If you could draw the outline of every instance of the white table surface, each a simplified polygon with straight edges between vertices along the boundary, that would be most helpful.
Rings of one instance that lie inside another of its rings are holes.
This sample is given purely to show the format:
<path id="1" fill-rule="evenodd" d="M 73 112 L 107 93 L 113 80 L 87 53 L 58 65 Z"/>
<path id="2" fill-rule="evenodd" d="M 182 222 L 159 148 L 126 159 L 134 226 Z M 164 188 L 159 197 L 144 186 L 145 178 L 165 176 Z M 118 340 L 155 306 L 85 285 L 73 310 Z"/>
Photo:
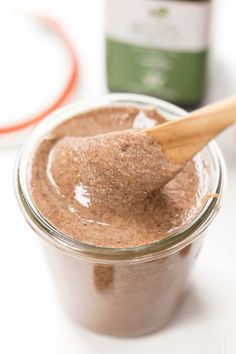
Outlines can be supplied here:
<path id="1" fill-rule="evenodd" d="M 236 354 L 236 233 L 235 228 L 236 216 L 236 138 L 230 130 L 218 140 L 226 157 L 229 173 L 228 190 L 222 210 L 210 229 L 202 252 L 192 275 L 188 295 L 172 324 L 164 330 L 156 334 L 138 339 L 117 339 L 98 335 L 77 327 L 64 317 L 57 302 L 49 273 L 38 241 L 23 219 L 16 204 L 13 188 L 13 169 L 17 150 L 13 148 L 0 151 L 0 213 L 1 217 L 0 276 L 0 353 L 9 354 L 17 353 L 32 354 L 142 354 L 153 353 L 170 354 L 174 352 L 184 354 Z M 95 97 L 105 93 L 105 86 L 103 66 L 103 31 L 102 2 L 98 0 L 73 0 L 67 1 L 41 0 L 39 7 L 36 0 L 26 1 L 8 0 L 4 5 L 3 0 L 0 3 L 0 12 L 6 8 L 15 7 L 46 10 L 64 22 L 77 47 L 81 64 L 81 84 L 79 97 Z M 235 17 L 236 5 L 234 0 L 215 0 L 210 78 L 207 100 L 208 102 L 236 93 L 236 43 L 235 39 L 236 27 Z"/>

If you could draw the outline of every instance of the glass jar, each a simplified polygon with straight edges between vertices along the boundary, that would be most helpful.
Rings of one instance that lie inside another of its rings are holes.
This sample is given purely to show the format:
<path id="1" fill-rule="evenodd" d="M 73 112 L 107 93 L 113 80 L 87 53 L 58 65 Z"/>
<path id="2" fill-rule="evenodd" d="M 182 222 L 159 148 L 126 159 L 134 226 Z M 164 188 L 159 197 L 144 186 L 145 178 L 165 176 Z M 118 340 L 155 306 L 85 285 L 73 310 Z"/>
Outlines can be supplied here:
<path id="1" fill-rule="evenodd" d="M 20 152 L 17 166 L 15 182 L 17 199 L 23 214 L 29 224 L 42 241 L 56 287 L 56 291 L 65 309 L 75 321 L 92 330 L 106 334 L 124 336 L 137 336 L 158 330 L 169 322 L 179 303 L 185 291 L 189 273 L 198 254 L 207 228 L 219 209 L 224 191 L 225 177 L 225 170 L 223 158 L 215 142 L 211 142 L 202 152 L 209 163 L 210 180 L 209 191 L 213 196 L 205 200 L 203 208 L 192 222 L 160 241 L 140 247 L 122 249 L 95 247 L 70 238 L 58 231 L 42 217 L 32 201 L 27 183 L 27 173 L 31 154 L 38 140 L 55 126 L 83 111 L 100 106 L 107 106 L 123 104 L 128 105 L 152 106 L 171 119 L 186 114 L 183 110 L 171 104 L 151 97 L 129 94 L 111 94 L 98 101 L 87 103 L 76 103 L 65 107 L 52 114 L 36 127 Z M 218 198 L 213 197 L 217 192 Z"/>

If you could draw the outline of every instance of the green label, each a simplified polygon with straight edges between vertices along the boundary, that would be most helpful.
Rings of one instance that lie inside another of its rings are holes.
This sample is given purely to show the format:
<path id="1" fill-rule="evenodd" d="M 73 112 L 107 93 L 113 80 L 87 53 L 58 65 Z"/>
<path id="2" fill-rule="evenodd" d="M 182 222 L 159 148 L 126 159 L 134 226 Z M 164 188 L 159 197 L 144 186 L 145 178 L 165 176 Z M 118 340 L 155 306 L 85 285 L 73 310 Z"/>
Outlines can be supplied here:
<path id="1" fill-rule="evenodd" d="M 205 73 L 207 54 L 206 50 L 195 52 L 178 51 L 145 47 L 120 42 L 107 37 L 106 42 L 107 67 L 109 88 L 113 91 L 122 91 L 146 94 L 158 97 L 181 104 L 190 105 L 196 103 L 201 99 L 204 92 L 205 84 Z"/>

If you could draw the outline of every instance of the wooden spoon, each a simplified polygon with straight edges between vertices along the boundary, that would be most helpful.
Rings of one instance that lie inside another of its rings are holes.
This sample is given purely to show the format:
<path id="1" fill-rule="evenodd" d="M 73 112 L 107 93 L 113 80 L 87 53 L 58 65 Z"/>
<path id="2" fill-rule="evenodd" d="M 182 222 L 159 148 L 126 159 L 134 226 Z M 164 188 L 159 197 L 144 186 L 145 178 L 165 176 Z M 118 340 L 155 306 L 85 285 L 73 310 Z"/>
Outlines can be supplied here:
<path id="1" fill-rule="evenodd" d="M 183 118 L 162 124 L 156 127 L 146 130 L 145 133 L 155 139 L 160 144 L 165 155 L 170 162 L 180 165 L 184 164 L 189 160 L 207 144 L 212 139 L 229 126 L 236 122 L 236 98 L 234 97 L 203 107 L 188 114 Z"/>

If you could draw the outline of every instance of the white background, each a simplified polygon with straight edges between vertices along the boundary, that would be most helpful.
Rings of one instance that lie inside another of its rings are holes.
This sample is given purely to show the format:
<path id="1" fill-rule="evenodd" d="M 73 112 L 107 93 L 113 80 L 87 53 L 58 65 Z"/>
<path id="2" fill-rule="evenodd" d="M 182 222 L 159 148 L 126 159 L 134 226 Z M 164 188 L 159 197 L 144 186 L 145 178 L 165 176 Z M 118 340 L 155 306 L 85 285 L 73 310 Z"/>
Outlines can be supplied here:
<path id="1" fill-rule="evenodd" d="M 26 224 L 17 207 L 14 195 L 12 179 L 16 152 L 15 148 L 0 151 L 0 219 L 1 223 L 0 244 L 0 353 L 7 354 L 19 353 L 26 354 L 140 354 L 154 353 L 169 354 L 174 352 L 184 354 L 236 354 L 236 233 L 235 228 L 236 214 L 236 134 L 231 129 L 218 140 L 226 157 L 229 173 L 228 191 L 221 212 L 210 229 L 202 252 L 191 278 L 191 285 L 185 301 L 171 325 L 157 334 L 137 339 L 118 339 L 97 335 L 77 327 L 64 317 L 58 304 L 44 258 L 38 241 Z M 62 21 L 70 34 L 78 51 L 81 70 L 81 82 L 79 96 L 88 98 L 99 96 L 105 92 L 105 85 L 103 63 L 103 15 L 102 2 L 98 0 L 43 0 L 39 1 L 27 0 L 0 0 L 0 11 L 17 6 L 24 9 L 39 9 L 47 11 Z M 212 33 L 212 49 L 210 61 L 210 80 L 206 103 L 236 93 L 236 24 L 235 20 L 236 6 L 235 0 L 215 0 Z"/>

